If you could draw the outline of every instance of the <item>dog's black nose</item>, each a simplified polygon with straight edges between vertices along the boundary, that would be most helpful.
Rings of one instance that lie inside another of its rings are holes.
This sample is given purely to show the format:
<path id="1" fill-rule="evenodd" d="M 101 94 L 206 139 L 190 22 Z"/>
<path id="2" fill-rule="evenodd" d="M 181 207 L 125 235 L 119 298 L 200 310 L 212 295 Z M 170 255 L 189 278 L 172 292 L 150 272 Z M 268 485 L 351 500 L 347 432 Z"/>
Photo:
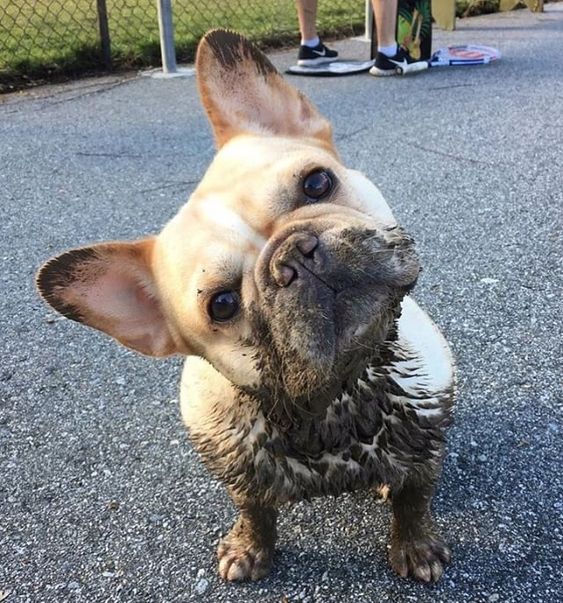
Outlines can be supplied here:
<path id="1" fill-rule="evenodd" d="M 314 234 L 303 232 L 291 234 L 279 247 L 273 255 L 270 266 L 271 273 L 278 286 L 283 287 L 287 287 L 298 278 L 300 270 L 304 269 L 304 262 L 314 260 L 316 251 L 319 245 L 318 239 Z"/>

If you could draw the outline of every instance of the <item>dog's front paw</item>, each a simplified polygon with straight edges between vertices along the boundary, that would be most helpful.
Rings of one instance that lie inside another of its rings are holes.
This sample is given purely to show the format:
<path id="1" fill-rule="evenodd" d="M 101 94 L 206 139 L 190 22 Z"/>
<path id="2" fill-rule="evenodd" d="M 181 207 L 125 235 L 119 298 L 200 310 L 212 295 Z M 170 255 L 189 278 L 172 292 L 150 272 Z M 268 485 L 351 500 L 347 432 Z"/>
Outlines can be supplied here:
<path id="1" fill-rule="evenodd" d="M 247 542 L 242 542 L 232 539 L 227 536 L 220 542 L 217 553 L 219 562 L 219 573 L 222 578 L 229 581 L 258 580 L 266 576 L 269 572 L 272 564 L 273 553 L 272 549 L 260 547 L 259 545 Z"/>
<path id="2" fill-rule="evenodd" d="M 402 577 L 411 576 L 423 582 L 437 582 L 443 574 L 444 566 L 450 562 L 451 556 L 451 551 L 441 537 L 431 532 L 423 533 L 407 537 L 402 537 L 398 535 L 393 535 L 391 543 L 390 556 L 390 563 L 395 572 Z"/>

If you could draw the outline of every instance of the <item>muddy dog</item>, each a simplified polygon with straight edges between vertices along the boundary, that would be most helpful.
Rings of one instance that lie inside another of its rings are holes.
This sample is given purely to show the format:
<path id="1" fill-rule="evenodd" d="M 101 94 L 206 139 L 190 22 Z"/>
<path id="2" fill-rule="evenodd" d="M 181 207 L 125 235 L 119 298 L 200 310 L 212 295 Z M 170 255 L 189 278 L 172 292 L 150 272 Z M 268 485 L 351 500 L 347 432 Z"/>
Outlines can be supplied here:
<path id="1" fill-rule="evenodd" d="M 409 296 L 420 270 L 412 239 L 399 227 L 379 190 L 360 173 L 343 166 L 333 143 L 330 124 L 302 94 L 287 83 L 264 55 L 238 33 L 215 29 L 202 38 L 196 57 L 199 92 L 216 138 L 218 153 L 190 199 L 158 235 L 131 242 L 109 242 L 67 251 L 45 263 L 37 276 L 38 289 L 46 301 L 65 316 L 105 332 L 127 346 L 149 356 L 186 355 L 181 387 L 181 409 L 193 443 L 210 471 L 224 483 L 240 513 L 236 523 L 218 547 L 219 574 L 227 580 L 260 579 L 270 571 L 275 546 L 277 509 L 286 502 L 384 486 L 390 493 L 392 509 L 390 564 L 398 574 L 432 582 L 439 579 L 451 553 L 431 521 L 430 503 L 440 470 L 454 390 L 454 370 L 449 348 L 436 326 Z"/>

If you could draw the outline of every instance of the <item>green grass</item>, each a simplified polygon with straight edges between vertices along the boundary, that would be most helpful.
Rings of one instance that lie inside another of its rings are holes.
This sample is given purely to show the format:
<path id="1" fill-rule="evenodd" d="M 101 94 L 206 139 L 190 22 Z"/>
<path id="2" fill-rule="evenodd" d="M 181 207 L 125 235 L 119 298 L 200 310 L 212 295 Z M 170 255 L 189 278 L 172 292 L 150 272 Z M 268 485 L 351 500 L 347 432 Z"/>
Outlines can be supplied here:
<path id="1" fill-rule="evenodd" d="M 0 0 L 0 91 L 12 89 L 26 83 L 63 75 L 73 75 L 103 68 L 99 38 L 95 0 Z M 293 0 L 173 0 L 177 58 L 180 62 L 193 60 L 198 40 L 209 28 L 226 27 L 240 31 L 267 49 L 298 41 L 297 17 Z M 107 0 L 113 64 L 116 69 L 143 67 L 160 64 L 159 35 L 155 0 Z M 325 36 L 349 35 L 363 31 L 363 2 L 356 0 L 320 0 L 318 16 L 319 33 Z"/>

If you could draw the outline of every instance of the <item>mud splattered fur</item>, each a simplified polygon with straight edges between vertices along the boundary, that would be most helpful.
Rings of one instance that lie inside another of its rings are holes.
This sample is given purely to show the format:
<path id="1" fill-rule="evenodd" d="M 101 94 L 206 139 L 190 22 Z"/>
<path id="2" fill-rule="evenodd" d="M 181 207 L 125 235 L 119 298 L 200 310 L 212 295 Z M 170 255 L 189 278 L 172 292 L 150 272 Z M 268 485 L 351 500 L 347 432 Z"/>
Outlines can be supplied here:
<path id="1" fill-rule="evenodd" d="M 430 392 L 422 389 L 408 394 L 391 375 L 388 367 L 369 363 L 353 383 L 347 384 L 321 417 L 291 407 L 293 417 L 286 414 L 280 422 L 278 413 L 269 412 L 257 398 L 239 391 L 230 403 L 218 402 L 202 432 L 195 426 L 191 431 L 191 439 L 208 468 L 225 484 L 236 501 L 244 501 L 249 498 L 265 506 L 275 507 L 284 503 L 328 495 L 337 496 L 342 493 L 387 484 L 392 492 L 399 489 L 407 476 L 425 482 L 439 473 L 444 443 L 444 429 L 450 422 L 452 391 Z M 405 360 L 404 352 L 390 342 L 386 346 L 386 355 L 392 361 Z"/>

